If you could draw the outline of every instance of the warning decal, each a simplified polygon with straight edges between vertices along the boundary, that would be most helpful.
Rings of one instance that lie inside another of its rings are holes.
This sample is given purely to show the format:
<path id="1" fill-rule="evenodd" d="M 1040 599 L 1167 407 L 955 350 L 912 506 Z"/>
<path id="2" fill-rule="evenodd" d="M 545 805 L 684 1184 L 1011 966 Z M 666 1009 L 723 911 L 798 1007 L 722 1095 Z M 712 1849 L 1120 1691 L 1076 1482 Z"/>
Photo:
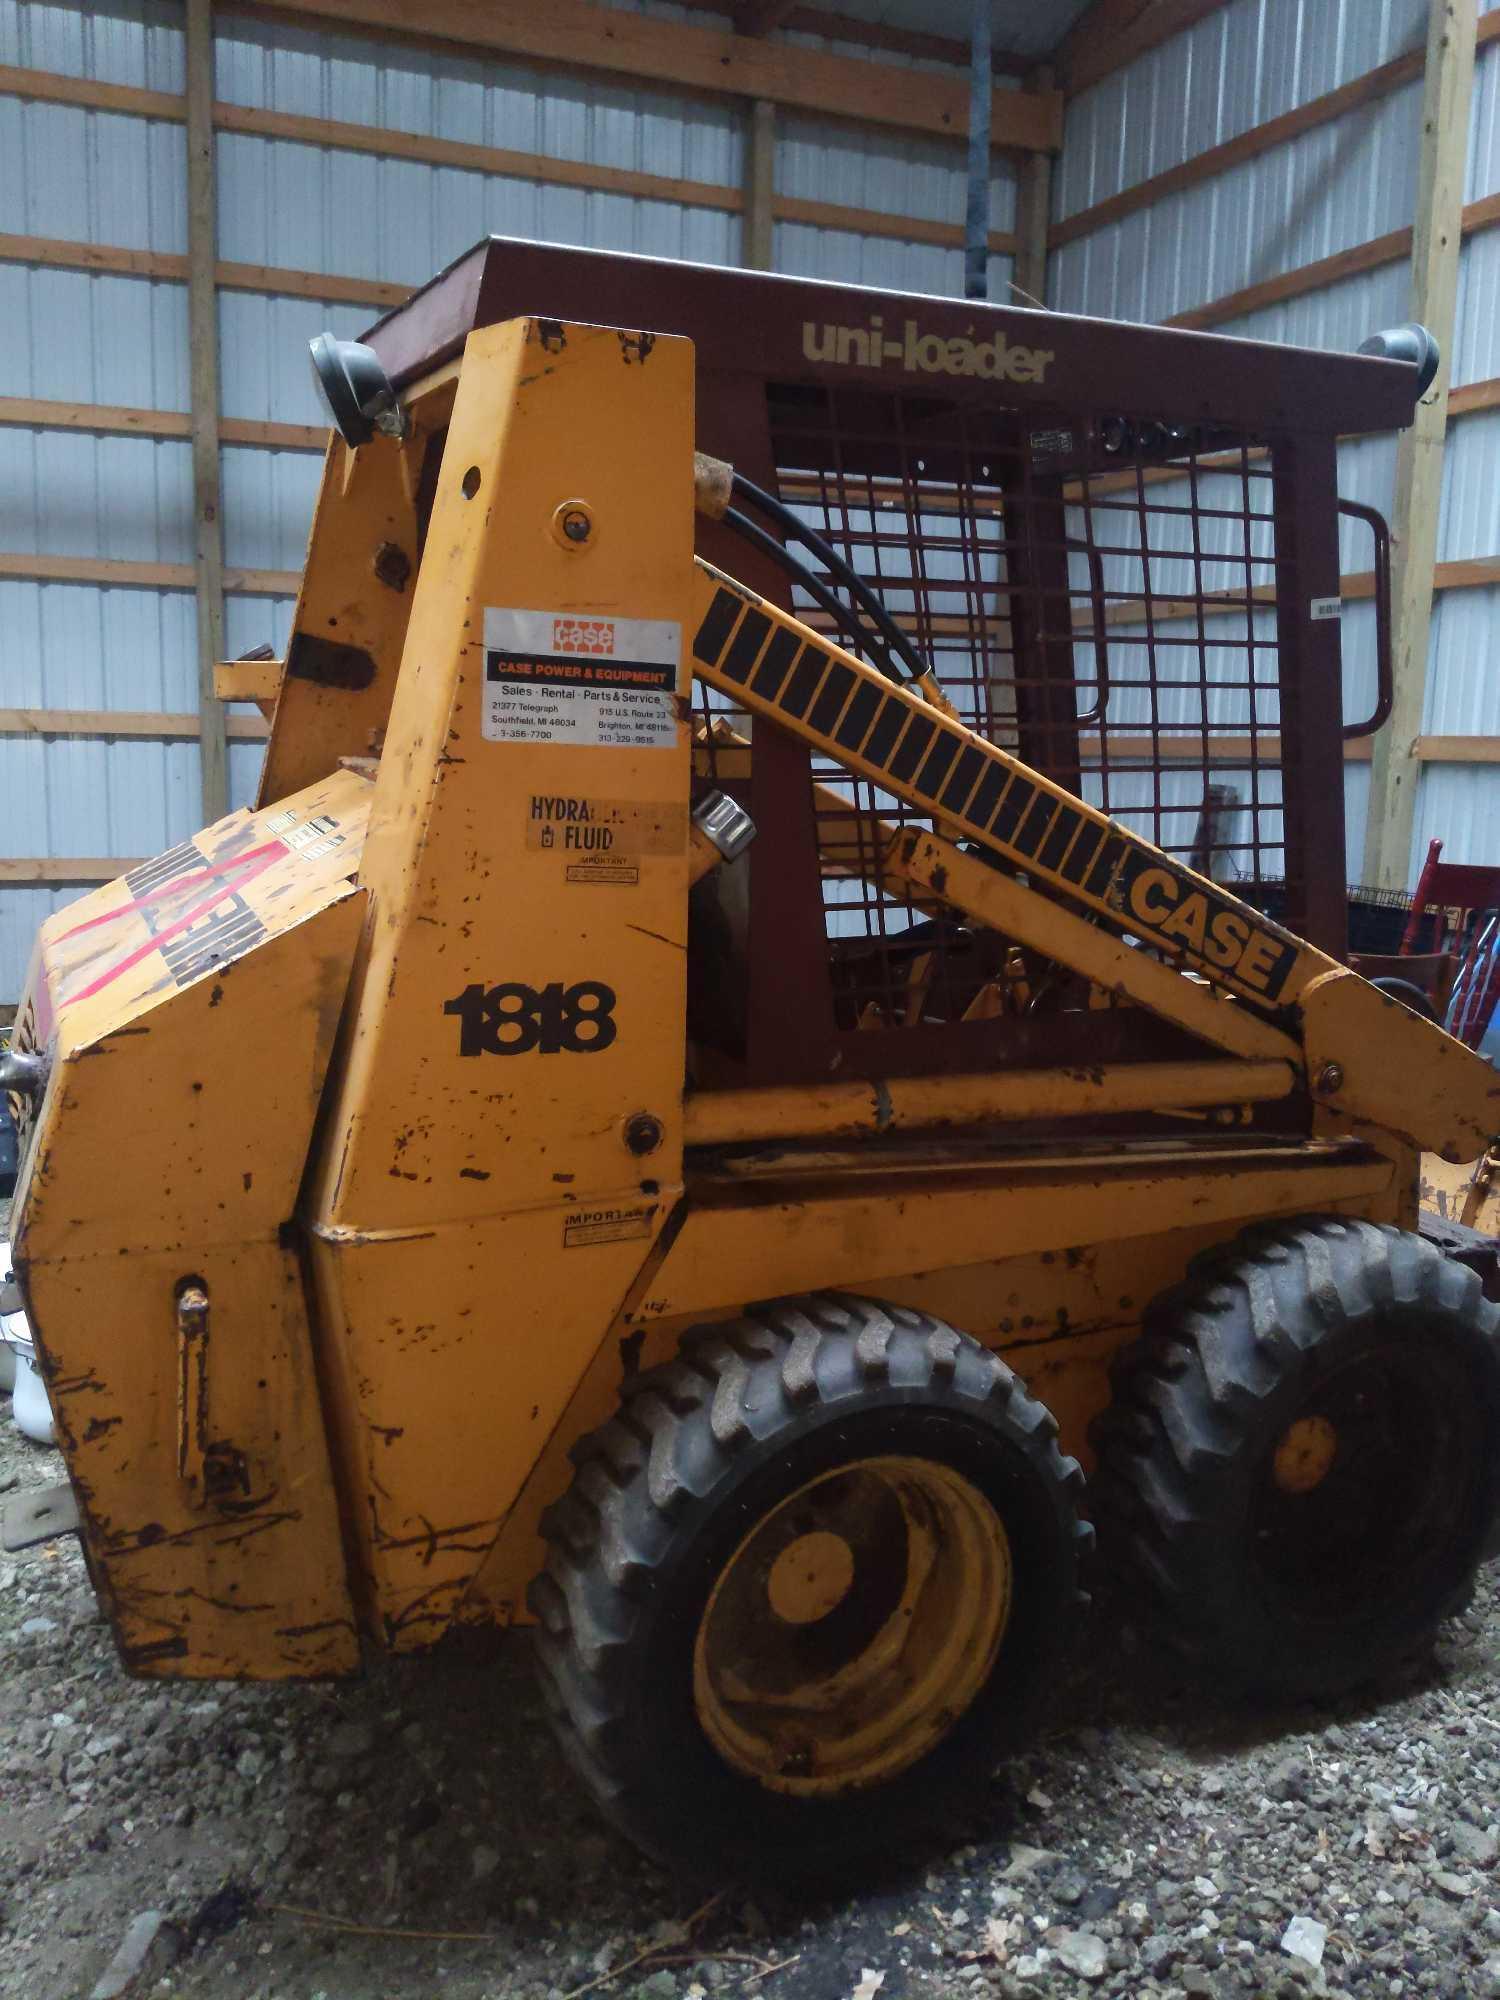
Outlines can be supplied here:
<path id="1" fill-rule="evenodd" d="M 565 1219 L 563 1235 L 564 1248 L 581 1247 L 647 1237 L 651 1234 L 654 1209 L 639 1210 L 616 1207 L 597 1207 L 581 1210 Z"/>
<path id="2" fill-rule="evenodd" d="M 482 735 L 492 742 L 537 742 L 624 748 L 671 747 L 677 740 L 675 693 L 682 632 L 676 621 L 595 618 L 566 613 L 488 608 L 484 618 L 485 674 Z"/>

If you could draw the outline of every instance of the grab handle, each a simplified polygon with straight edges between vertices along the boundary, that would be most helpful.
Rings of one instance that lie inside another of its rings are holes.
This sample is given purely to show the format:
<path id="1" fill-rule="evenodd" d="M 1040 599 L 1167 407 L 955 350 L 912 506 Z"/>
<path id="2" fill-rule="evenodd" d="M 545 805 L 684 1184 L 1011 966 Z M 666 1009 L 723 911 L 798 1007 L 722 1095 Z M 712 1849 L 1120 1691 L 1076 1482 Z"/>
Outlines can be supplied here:
<path id="1" fill-rule="evenodd" d="M 1091 606 L 1097 694 L 1093 707 L 1077 716 L 1077 724 L 1083 726 L 1101 722 L 1110 692 L 1109 662 L 1102 558 L 1099 551 L 1089 543 L 1068 536 L 1065 543 L 1066 549 L 1084 554 L 1089 565 Z"/>
<path id="2" fill-rule="evenodd" d="M 1337 502 L 1338 513 L 1363 522 L 1371 530 L 1374 546 L 1374 592 L 1376 636 L 1377 688 L 1375 709 L 1369 720 L 1343 726 L 1342 735 L 1345 740 L 1369 736 L 1379 730 L 1389 718 L 1393 704 L 1393 674 L 1391 652 L 1391 607 L 1389 529 L 1383 516 L 1376 509 L 1341 497 Z"/>

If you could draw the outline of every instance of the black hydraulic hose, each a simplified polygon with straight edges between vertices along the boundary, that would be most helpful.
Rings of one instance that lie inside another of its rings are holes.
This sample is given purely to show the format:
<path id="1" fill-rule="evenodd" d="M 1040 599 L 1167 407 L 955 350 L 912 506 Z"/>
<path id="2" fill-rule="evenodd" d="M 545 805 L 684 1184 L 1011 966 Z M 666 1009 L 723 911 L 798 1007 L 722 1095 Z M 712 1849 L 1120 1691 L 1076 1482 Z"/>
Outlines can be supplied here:
<path id="1" fill-rule="evenodd" d="M 825 539 L 803 522 L 789 507 L 735 470 L 731 486 L 735 497 L 748 501 L 774 521 L 784 534 L 801 542 L 854 597 L 876 627 L 889 650 L 902 664 L 911 678 L 922 681 L 931 670 L 890 615 L 877 593 Z"/>
<path id="2" fill-rule="evenodd" d="M 854 614 L 797 556 L 738 509 L 729 506 L 722 517 L 727 524 L 781 567 L 812 596 L 821 609 L 831 617 L 857 649 L 868 654 L 881 672 L 899 685 L 905 678 L 889 657 L 884 647 L 875 640 Z"/>

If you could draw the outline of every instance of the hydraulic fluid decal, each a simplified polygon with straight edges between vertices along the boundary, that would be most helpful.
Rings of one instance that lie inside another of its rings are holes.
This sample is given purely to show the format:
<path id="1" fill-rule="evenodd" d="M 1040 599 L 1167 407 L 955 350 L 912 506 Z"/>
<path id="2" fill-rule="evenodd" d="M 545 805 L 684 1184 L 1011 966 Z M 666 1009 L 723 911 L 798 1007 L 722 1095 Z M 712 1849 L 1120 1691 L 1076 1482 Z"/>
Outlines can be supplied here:
<path id="1" fill-rule="evenodd" d="M 687 811 L 682 803 L 648 803 L 573 795 L 531 794 L 527 803 L 526 840 L 529 849 L 556 852 L 570 860 L 617 860 L 647 854 L 679 854 L 684 850 L 687 834 Z"/>
<path id="2" fill-rule="evenodd" d="M 1297 962 L 1298 943 L 1137 839 L 1051 787 L 914 696 L 848 664 L 819 642 L 778 622 L 759 600 L 747 603 L 743 592 L 720 588 L 714 594 L 693 641 L 694 658 L 714 683 L 825 741 L 835 752 L 854 758 L 900 795 L 942 818 L 962 822 L 1007 859 L 1112 911 L 1121 928 L 1160 943 L 1267 1002 L 1278 1001 Z"/>
<path id="3" fill-rule="evenodd" d="M 487 987 L 477 981 L 443 1004 L 443 1013 L 460 1019 L 459 1056 L 594 1053 L 612 1046 L 618 1032 L 613 1013 L 616 1002 L 615 990 L 601 982 L 588 980 L 566 986 L 554 981 L 539 989 L 520 982 L 503 982 Z"/>
<path id="4" fill-rule="evenodd" d="M 536 742 L 619 748 L 673 747 L 678 737 L 675 698 L 682 629 L 676 621 L 596 618 L 565 612 L 487 608 L 484 613 L 485 677 L 481 732 L 491 742 Z"/>

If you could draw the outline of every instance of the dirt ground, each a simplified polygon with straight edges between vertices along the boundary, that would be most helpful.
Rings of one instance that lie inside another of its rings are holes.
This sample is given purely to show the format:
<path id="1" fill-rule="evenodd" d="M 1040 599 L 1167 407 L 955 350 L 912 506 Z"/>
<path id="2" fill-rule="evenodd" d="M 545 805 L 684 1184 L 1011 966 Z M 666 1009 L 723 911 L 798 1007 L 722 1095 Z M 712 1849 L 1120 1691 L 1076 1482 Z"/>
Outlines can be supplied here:
<path id="1" fill-rule="evenodd" d="M 1034 1753 L 996 1772 L 988 1810 L 934 1851 L 902 1855 L 831 1902 L 748 1896 L 731 1884 L 706 1909 L 602 1827 L 545 1731 L 520 1634 L 495 1647 L 377 1666 L 360 1682 L 334 1688 L 131 1682 L 122 1674 L 72 1540 L 0 1559 L 0 1995 L 52 2000 L 89 1996 L 137 1917 L 164 1919 L 128 1992 L 248 2000 L 557 2000 L 596 1991 L 614 2000 L 916 2000 L 916 1996 L 1355 1994 L 1500 1995 L 1500 1594 L 1489 1570 L 1469 1612 L 1401 1679 L 1333 1709 L 1250 1715 L 1223 1710 L 1135 1640 L 1119 1607 L 1097 1604 L 1089 1660 L 1061 1691 Z M 0 1489 L 60 1477 L 60 1459 L 22 1439 L 0 1403 Z"/>

